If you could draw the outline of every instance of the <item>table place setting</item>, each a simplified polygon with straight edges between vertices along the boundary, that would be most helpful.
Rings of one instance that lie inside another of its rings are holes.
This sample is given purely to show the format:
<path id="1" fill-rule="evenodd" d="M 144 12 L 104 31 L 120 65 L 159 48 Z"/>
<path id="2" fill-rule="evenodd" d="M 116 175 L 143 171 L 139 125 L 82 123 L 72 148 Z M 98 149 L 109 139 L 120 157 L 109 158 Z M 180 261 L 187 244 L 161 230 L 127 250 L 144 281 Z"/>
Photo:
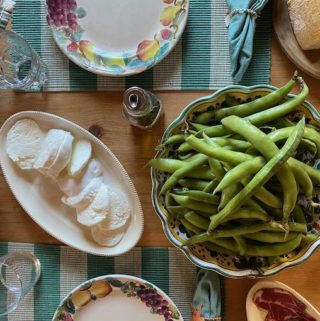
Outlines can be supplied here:
<path id="1" fill-rule="evenodd" d="M 300 0 L 277 1 L 259 0 L 125 0 L 118 1 L 79 0 L 0 0 L 0 87 L 3 99 L 12 94 L 15 100 L 5 117 L 1 114 L 0 139 L 2 182 L 13 195 L 10 199 L 1 198 L 1 208 L 11 212 L 12 222 L 4 212 L 0 232 L 0 321 L 117 321 L 230 321 L 237 315 L 240 321 L 278 321 L 295 320 L 320 321 L 319 304 L 313 299 L 317 291 L 310 277 L 314 268 L 310 262 L 317 260 L 320 240 L 320 115 L 313 98 L 313 81 L 304 72 L 318 79 L 318 63 L 312 58 L 320 48 L 320 0 L 310 3 L 305 10 Z M 98 93 L 111 96 L 112 108 L 108 105 L 102 120 L 99 100 L 78 113 L 95 122 L 87 129 L 66 103 L 60 113 L 59 106 L 48 108 L 52 97 L 77 97 L 98 97 Z M 296 66 L 291 75 L 282 77 L 282 85 L 271 85 L 272 26 L 284 52 Z M 55 242 L 36 242 L 15 237 L 24 229 L 30 234 L 33 230 L 17 221 L 13 203 L 46 235 L 52 237 Z M 180 104 L 180 98 L 191 91 L 206 91 L 186 104 Z M 42 106 L 15 108 L 16 101 L 23 105 L 25 97 L 35 102 L 41 97 Z M 157 234 L 151 235 L 150 224 L 157 224 L 151 228 L 167 238 L 167 246 L 158 246 Z M 294 272 L 305 280 L 307 288 L 294 280 Z M 168 104 L 165 95 L 172 97 L 172 107 Z M 135 163 L 128 167 L 127 159 Z"/>

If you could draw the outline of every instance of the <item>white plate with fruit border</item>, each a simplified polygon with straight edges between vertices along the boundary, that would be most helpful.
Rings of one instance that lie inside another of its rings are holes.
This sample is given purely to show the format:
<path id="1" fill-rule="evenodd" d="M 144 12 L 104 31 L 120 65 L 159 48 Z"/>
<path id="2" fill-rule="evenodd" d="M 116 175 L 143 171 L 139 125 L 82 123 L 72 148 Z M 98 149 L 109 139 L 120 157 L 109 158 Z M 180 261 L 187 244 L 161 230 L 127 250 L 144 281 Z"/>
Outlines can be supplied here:
<path id="1" fill-rule="evenodd" d="M 47 21 L 52 30 L 55 41 L 65 55 L 72 61 L 81 67 L 96 74 L 111 76 L 126 76 L 139 73 L 152 67 L 166 57 L 175 46 L 182 34 L 186 25 L 189 7 L 189 0 L 120 0 L 116 1 L 86 0 L 65 0 L 61 1 L 47 0 Z"/>
<path id="2" fill-rule="evenodd" d="M 24 111 L 12 115 L 2 126 L 0 130 L 0 151 L 0 164 L 5 178 L 12 192 L 19 203 L 28 215 L 39 225 L 51 235 L 62 242 L 74 248 L 90 254 L 105 256 L 115 256 L 123 254 L 133 248 L 137 243 L 142 235 L 144 222 L 143 214 L 139 198 L 135 188 L 129 176 L 117 158 L 106 145 L 86 130 L 72 122 L 52 114 L 34 111 Z M 61 201 L 62 193 L 57 185 L 34 170 L 21 170 L 7 155 L 5 151 L 7 133 L 14 124 L 20 119 L 33 119 L 41 129 L 46 131 L 53 128 L 69 131 L 76 139 L 85 139 L 91 142 L 94 157 L 100 161 L 104 169 L 104 175 L 106 184 L 121 191 L 125 196 L 131 209 L 131 218 L 127 224 L 127 228 L 121 241 L 113 247 L 104 247 L 94 242 L 89 229 L 77 222 L 75 210 L 65 205 Z"/>
<path id="3" fill-rule="evenodd" d="M 70 292 L 63 300 L 54 315 L 52 321 L 85 321 L 89 320 L 102 321 L 108 320 L 113 321 L 119 320 L 124 321 L 183 321 L 181 314 L 176 306 L 168 296 L 160 289 L 154 285 L 142 279 L 136 277 L 125 275 L 108 275 L 92 279 L 82 284 Z"/>

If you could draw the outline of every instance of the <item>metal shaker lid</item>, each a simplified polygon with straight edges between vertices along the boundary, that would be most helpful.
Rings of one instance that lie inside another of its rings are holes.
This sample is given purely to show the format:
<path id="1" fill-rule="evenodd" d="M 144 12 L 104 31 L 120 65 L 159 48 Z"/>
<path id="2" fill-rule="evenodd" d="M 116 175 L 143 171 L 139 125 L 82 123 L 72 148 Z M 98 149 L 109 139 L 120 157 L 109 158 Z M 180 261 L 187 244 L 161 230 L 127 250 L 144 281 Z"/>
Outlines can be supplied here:
<path id="1" fill-rule="evenodd" d="M 145 108 L 146 102 L 147 102 L 147 98 L 146 94 L 144 90 L 138 87 L 131 87 L 125 91 L 123 99 L 123 103 L 126 108 L 132 111 L 138 112 Z"/>

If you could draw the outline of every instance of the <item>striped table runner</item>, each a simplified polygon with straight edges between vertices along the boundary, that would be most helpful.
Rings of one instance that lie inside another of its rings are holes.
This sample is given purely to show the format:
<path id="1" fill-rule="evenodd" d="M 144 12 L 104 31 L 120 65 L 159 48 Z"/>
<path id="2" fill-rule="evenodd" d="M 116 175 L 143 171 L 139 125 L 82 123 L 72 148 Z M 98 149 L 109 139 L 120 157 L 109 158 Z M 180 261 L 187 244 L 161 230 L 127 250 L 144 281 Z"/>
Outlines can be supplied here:
<path id="1" fill-rule="evenodd" d="M 61 300 L 74 288 L 84 281 L 98 276 L 110 274 L 126 274 L 140 277 L 153 283 L 167 293 L 176 304 L 183 316 L 185 321 L 191 321 L 191 304 L 194 291 L 197 270 L 195 266 L 190 263 L 181 252 L 174 248 L 136 248 L 121 257 L 100 257 L 86 254 L 69 247 L 13 243 L 0 243 L 0 256 L 16 250 L 28 250 L 34 253 L 40 260 L 42 267 L 41 280 L 22 302 L 18 309 L 9 315 L 0 319 L 4 321 L 51 321 L 54 313 Z"/>
<path id="2" fill-rule="evenodd" d="M 71 62 L 60 52 L 53 39 L 46 22 L 45 0 L 16 0 L 17 4 L 14 14 L 13 29 L 21 34 L 30 42 L 32 46 L 42 57 L 48 66 L 49 72 L 49 83 L 43 90 L 48 91 L 110 90 L 122 90 L 129 86 L 136 85 L 155 90 L 204 90 L 220 88 L 233 83 L 231 76 L 227 32 L 225 21 L 227 6 L 225 0 L 190 0 L 190 11 L 188 23 L 182 39 L 171 54 L 162 62 L 152 69 L 141 74 L 125 78 L 114 78 L 99 76 L 88 72 L 80 68 Z M 263 11 L 261 18 L 257 19 L 257 25 L 252 62 L 241 84 L 246 85 L 251 85 L 259 83 L 269 83 L 270 74 L 271 44 L 271 32 L 272 28 L 271 13 L 271 3 Z"/>

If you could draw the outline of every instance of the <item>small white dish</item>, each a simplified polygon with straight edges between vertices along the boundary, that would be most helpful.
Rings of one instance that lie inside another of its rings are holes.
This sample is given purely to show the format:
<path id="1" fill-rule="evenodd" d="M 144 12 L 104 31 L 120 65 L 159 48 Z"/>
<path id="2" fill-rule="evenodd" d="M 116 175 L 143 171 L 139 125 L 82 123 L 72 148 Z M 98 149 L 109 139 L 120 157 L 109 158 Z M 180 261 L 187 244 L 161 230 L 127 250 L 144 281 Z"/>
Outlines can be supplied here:
<path id="1" fill-rule="evenodd" d="M 111 76 L 126 76 L 139 73 L 152 67 L 166 57 L 169 52 L 175 47 L 183 32 L 187 21 L 189 6 L 189 0 L 121 0 L 116 1 L 86 0 L 72 0 L 61 2 L 47 0 L 47 20 L 57 44 L 67 57 L 82 68 L 97 74 Z"/>
<path id="2" fill-rule="evenodd" d="M 314 318 L 318 321 L 320 320 L 320 314 L 318 310 L 308 301 L 302 296 L 294 290 L 288 286 L 280 282 L 276 281 L 270 281 L 261 281 L 256 283 L 250 290 L 247 296 L 246 305 L 247 321 L 265 321 L 266 314 L 263 310 L 259 309 L 257 305 L 252 301 L 253 297 L 257 291 L 263 288 L 279 288 L 287 291 L 294 295 L 296 298 L 306 305 L 306 310 L 310 316 Z"/>
<path id="3" fill-rule="evenodd" d="M 0 130 L 0 148 L 2 152 L 0 155 L 0 162 L 4 176 L 13 194 L 22 207 L 31 218 L 52 236 L 64 243 L 76 249 L 92 254 L 106 256 L 115 256 L 123 254 L 133 248 L 137 243 L 142 235 L 144 222 L 142 209 L 138 195 L 130 178 L 119 161 L 106 145 L 94 136 L 84 129 L 68 120 L 55 115 L 41 112 L 31 111 L 25 111 L 13 115 L 4 123 Z M 86 139 L 90 141 L 92 145 L 94 157 L 100 161 L 104 168 L 105 181 L 111 188 L 115 188 L 121 191 L 126 197 L 132 211 L 128 226 L 124 236 L 120 242 L 114 247 L 103 247 L 94 242 L 89 229 L 81 225 L 77 222 L 75 210 L 65 205 L 61 202 L 61 198 L 62 194 L 59 189 L 58 185 L 53 183 L 42 175 L 34 170 L 29 170 L 23 171 L 8 157 L 5 151 L 7 133 L 10 129 L 18 120 L 28 118 L 37 122 L 41 129 L 46 130 L 53 128 L 62 129 L 70 132 L 75 137 L 79 139 Z"/>
<path id="4" fill-rule="evenodd" d="M 136 277 L 125 275 L 108 275 L 92 279 L 82 284 L 70 292 L 62 301 L 55 313 L 52 321 L 85 321 L 89 320 L 100 321 L 110 320 L 133 321 L 165 321 L 169 320 L 176 321 L 183 321 L 181 314 L 170 298 L 160 289 L 154 285 L 142 279 Z"/>

